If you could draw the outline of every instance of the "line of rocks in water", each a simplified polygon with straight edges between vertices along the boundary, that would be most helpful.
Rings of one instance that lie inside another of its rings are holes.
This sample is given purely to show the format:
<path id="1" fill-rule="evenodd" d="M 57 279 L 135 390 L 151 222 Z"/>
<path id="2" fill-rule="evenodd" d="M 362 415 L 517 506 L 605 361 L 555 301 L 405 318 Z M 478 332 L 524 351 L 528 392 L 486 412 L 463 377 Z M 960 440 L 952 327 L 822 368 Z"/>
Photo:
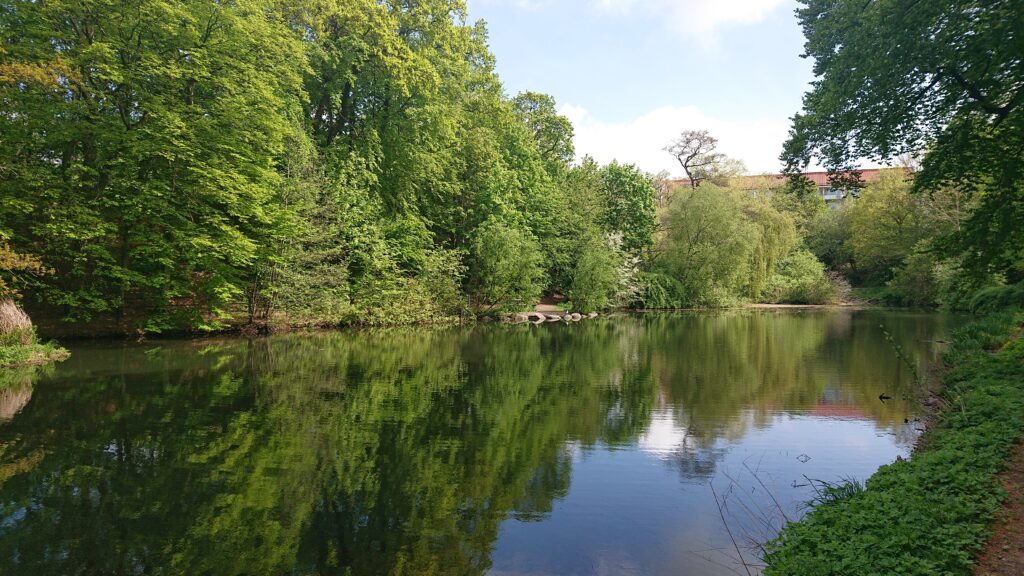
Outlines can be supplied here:
<path id="1" fill-rule="evenodd" d="M 551 322 L 577 322 L 585 319 L 596 318 L 598 315 L 597 311 L 584 314 L 578 313 L 551 314 L 540 312 L 530 312 L 528 313 L 517 313 L 507 314 L 501 317 L 503 322 L 515 324 L 531 323 L 536 325 Z"/>

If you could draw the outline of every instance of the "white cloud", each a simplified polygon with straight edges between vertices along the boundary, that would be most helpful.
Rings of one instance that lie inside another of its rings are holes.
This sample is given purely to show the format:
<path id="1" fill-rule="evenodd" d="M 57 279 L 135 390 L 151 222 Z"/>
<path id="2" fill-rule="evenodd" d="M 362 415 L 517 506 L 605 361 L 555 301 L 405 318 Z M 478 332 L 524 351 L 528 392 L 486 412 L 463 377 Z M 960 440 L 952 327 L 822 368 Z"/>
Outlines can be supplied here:
<path id="1" fill-rule="evenodd" d="M 575 131 L 575 148 L 578 156 L 590 155 L 602 164 L 612 161 L 635 164 L 643 170 L 653 173 L 665 170 L 674 175 L 680 175 L 682 171 L 676 159 L 662 149 L 682 131 L 706 129 L 719 140 L 718 151 L 743 161 L 751 173 L 778 172 L 780 168 L 779 156 L 789 128 L 789 120 L 732 121 L 709 116 L 693 106 L 661 107 L 629 121 L 616 123 L 603 121 L 590 115 L 585 108 L 565 103 L 558 111 L 572 121 Z"/>
<path id="2" fill-rule="evenodd" d="M 703 43 L 713 43 L 717 41 L 717 32 L 724 27 L 736 24 L 750 24 L 759 22 L 781 6 L 789 4 L 791 0 L 592 0 L 599 9 L 616 14 L 628 13 L 635 9 L 639 9 L 655 15 L 671 26 L 678 33 L 694 36 Z"/>
<path id="3" fill-rule="evenodd" d="M 694 39 L 706 48 L 718 43 L 718 32 L 723 28 L 733 25 L 751 24 L 759 22 L 784 5 L 792 5 L 794 0 L 556 0 L 559 2 L 573 1 L 600 12 L 618 17 L 638 12 L 654 17 L 669 27 L 674 33 Z M 471 0 L 488 4 L 510 3 L 521 8 L 532 10 L 553 4 L 555 0 Z"/>

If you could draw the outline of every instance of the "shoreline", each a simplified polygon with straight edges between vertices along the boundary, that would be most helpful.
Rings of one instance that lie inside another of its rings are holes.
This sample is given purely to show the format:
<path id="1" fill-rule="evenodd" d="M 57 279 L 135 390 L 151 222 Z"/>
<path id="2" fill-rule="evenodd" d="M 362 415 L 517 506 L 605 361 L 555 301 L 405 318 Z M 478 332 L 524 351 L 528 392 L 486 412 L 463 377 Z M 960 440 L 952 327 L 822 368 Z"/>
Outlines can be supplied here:
<path id="1" fill-rule="evenodd" d="M 36 343 L 32 344 L 6 347 L 7 348 L 16 349 L 18 353 L 27 356 L 21 359 L 5 363 L 0 363 L 0 369 L 14 369 L 35 366 L 40 366 L 63 361 L 70 357 L 70 353 L 64 348 L 51 344 L 45 344 Z"/>
<path id="2" fill-rule="evenodd" d="M 958 331 L 944 357 L 943 388 L 931 396 L 934 410 L 909 459 L 882 466 L 860 488 L 841 495 L 839 489 L 800 520 L 787 524 L 776 538 L 765 544 L 766 575 L 813 575 L 836 572 L 849 576 L 883 573 L 925 576 L 938 573 L 971 574 L 984 544 L 991 538 L 995 512 L 1001 508 L 1001 490 L 998 484 L 1024 434 L 1024 342 L 1020 338 L 1024 325 L 1024 314 L 1007 312 L 976 321 Z"/>
<path id="3" fill-rule="evenodd" d="M 49 340 L 70 342 L 100 340 L 122 340 L 203 339 L 221 336 L 231 336 L 255 338 L 278 334 L 288 334 L 308 332 L 408 328 L 444 328 L 489 323 L 500 323 L 506 318 L 539 313 L 549 315 L 565 316 L 567 312 L 563 311 L 559 313 L 531 310 L 529 311 L 459 317 L 443 317 L 428 321 L 383 323 L 367 323 L 355 322 L 338 324 L 313 322 L 234 323 L 226 322 L 224 328 L 203 331 L 180 329 L 144 333 L 121 331 L 43 333 Z M 863 302 L 847 302 L 834 304 L 775 304 L 753 303 L 722 307 L 686 308 L 612 308 L 598 312 L 598 317 L 608 318 L 622 315 L 662 313 L 707 313 L 750 310 L 814 311 L 835 310 L 885 310 L 942 313 L 940 309 L 930 309 L 895 307 Z M 542 324 L 547 322 L 504 322 L 512 324 Z M 583 320 L 588 319 L 588 314 L 581 314 Z"/>

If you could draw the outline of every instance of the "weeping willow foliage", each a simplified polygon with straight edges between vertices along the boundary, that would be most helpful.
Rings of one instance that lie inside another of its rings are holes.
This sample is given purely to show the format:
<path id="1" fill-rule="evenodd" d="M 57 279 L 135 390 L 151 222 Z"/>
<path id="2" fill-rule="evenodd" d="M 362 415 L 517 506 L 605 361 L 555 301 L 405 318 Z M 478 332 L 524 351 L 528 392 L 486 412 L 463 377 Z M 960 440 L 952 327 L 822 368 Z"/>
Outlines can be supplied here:
<path id="1" fill-rule="evenodd" d="M 747 286 L 747 296 L 754 301 L 760 301 L 764 293 L 766 285 L 780 263 L 796 247 L 799 240 L 793 217 L 786 213 L 775 209 L 767 199 L 754 199 L 746 210 L 756 229 L 756 239 L 750 254 L 750 274 Z"/>

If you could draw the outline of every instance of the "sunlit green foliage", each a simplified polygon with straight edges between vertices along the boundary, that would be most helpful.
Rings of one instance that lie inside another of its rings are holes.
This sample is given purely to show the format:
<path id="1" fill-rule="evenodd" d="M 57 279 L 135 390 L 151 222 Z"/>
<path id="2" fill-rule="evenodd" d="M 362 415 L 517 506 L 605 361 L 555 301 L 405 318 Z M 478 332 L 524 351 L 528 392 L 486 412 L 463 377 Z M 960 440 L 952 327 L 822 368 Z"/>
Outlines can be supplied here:
<path id="1" fill-rule="evenodd" d="M 0 1 L 0 228 L 4 254 L 33 254 L 24 305 L 50 319 L 62 317 L 96 330 L 124 332 L 222 328 L 231 324 L 387 324 L 449 320 L 481 311 L 529 307 L 540 293 L 566 295 L 578 306 L 717 306 L 762 299 L 766 283 L 801 242 L 831 269 L 856 280 L 882 285 L 897 270 L 925 272 L 922 258 L 905 263 L 917 241 L 927 239 L 941 253 L 931 272 L 951 285 L 980 287 L 1018 280 L 1024 263 L 1009 243 L 1000 251 L 1002 267 L 977 274 L 979 256 L 947 250 L 946 237 L 976 234 L 964 224 L 982 218 L 993 178 L 978 178 L 973 202 L 960 181 L 933 188 L 940 200 L 912 196 L 896 176 L 887 177 L 840 211 L 827 210 L 810 180 L 794 177 L 784 185 L 769 177 L 755 196 L 728 187 L 741 167 L 724 158 L 702 194 L 680 193 L 673 202 L 636 166 L 574 159 L 572 125 L 545 93 L 525 92 L 509 99 L 496 74 L 484 23 L 469 23 L 464 1 L 304 0 L 290 5 L 263 0 L 211 5 L 199 2 L 32 2 Z M 822 151 L 807 116 L 800 118 L 786 157 L 798 162 L 808 150 Z M 497 236 L 510 238 L 523 255 L 498 246 Z M 655 197 L 668 204 L 656 215 Z"/>
<path id="2" fill-rule="evenodd" d="M 941 0 L 912 3 L 803 0 L 797 12 L 806 38 L 805 55 L 813 59 L 816 78 L 797 115 L 782 157 L 791 172 L 797 172 L 816 157 L 833 169 L 845 168 L 863 158 L 888 161 L 906 153 L 923 155 L 922 170 L 915 175 L 915 188 L 924 193 L 951 187 L 972 195 L 977 205 L 951 233 L 952 242 L 943 244 L 948 255 L 962 254 L 962 269 L 978 277 L 993 273 L 1008 274 L 1012 283 L 1022 279 L 1021 250 L 1024 242 L 1024 70 L 1021 65 L 1019 37 L 1021 6 L 1019 1 L 966 4 Z"/>
<path id="3" fill-rule="evenodd" d="M 802 249 L 793 252 L 781 261 L 776 271 L 768 280 L 764 289 L 764 301 L 775 303 L 798 304 L 814 304 L 833 303 L 836 298 L 834 287 L 826 275 L 824 266 L 812 253 Z"/>
<path id="4" fill-rule="evenodd" d="M 750 253 L 749 276 L 747 283 L 747 296 L 755 301 L 760 301 L 770 280 L 778 267 L 797 245 L 798 237 L 793 218 L 789 214 L 777 210 L 765 199 L 757 198 L 748 202 L 746 212 L 755 226 L 755 239 Z"/>
<path id="5" fill-rule="evenodd" d="M 666 214 L 666 238 L 662 256 L 665 268 L 677 280 L 682 291 L 681 297 L 689 306 L 722 305 L 733 300 L 741 293 L 748 275 L 750 257 L 757 232 L 753 224 L 744 217 L 742 203 L 738 193 L 709 184 L 695 188 L 679 190 Z"/>
<path id="6" fill-rule="evenodd" d="M 803 235 L 806 234 L 813 221 L 827 212 L 826 205 L 814 182 L 801 175 L 794 175 L 789 178 L 783 186 L 776 188 L 771 200 L 776 207 L 792 216 L 799 232 Z"/>
<path id="7" fill-rule="evenodd" d="M 804 237 L 804 245 L 834 273 L 842 275 L 855 285 L 860 296 L 876 302 L 899 306 L 941 306 L 954 309 L 966 309 L 971 295 L 981 287 L 1003 284 L 1003 275 L 969 273 L 963 266 L 965 255 L 947 252 L 948 238 L 959 230 L 974 204 L 962 190 L 946 187 L 927 194 L 913 194 L 910 173 L 900 170 L 883 171 L 878 180 L 862 188 L 856 196 L 850 195 L 842 203 L 816 215 L 810 221 Z"/>
<path id="8" fill-rule="evenodd" d="M 571 182 L 572 130 L 549 96 L 530 92 L 508 99 L 495 73 L 483 23 L 467 24 L 463 1 L 433 0 L 418 3 L 318 0 L 291 5 L 255 0 L 214 6 L 202 3 L 11 2 L 0 3 L 0 129 L 1 225 L 14 254 L 38 252 L 42 265 L 56 273 L 33 284 L 27 301 L 44 313 L 83 321 L 95 316 L 120 330 L 223 326 L 225 321 L 312 323 L 409 322 L 464 313 L 468 284 L 485 276 L 469 256 L 479 228 L 495 217 L 512 221 L 538 243 L 554 291 L 566 291 L 582 249 L 608 233 L 607 209 L 619 210 L 624 247 L 635 252 L 649 244 L 649 181 L 638 172 L 616 167 L 592 191 L 594 211 L 575 203 L 583 192 Z"/>
<path id="9" fill-rule="evenodd" d="M 529 231 L 519 226 L 491 219 L 478 229 L 472 248 L 473 272 L 472 284 L 474 296 L 479 304 L 489 309 L 506 310 L 522 310 L 532 305 L 541 294 L 543 273 L 540 247 Z"/>
<path id="10" fill-rule="evenodd" d="M 622 279 L 620 270 L 624 264 L 621 252 L 607 241 L 599 238 L 593 238 L 589 245 L 583 247 L 576 263 L 571 282 L 568 288 L 567 295 L 572 303 L 574 309 L 585 311 L 593 311 L 607 308 L 616 303 L 616 298 L 622 288 Z"/>
<path id="11" fill-rule="evenodd" d="M 656 227 L 654 196 L 654 190 L 651 178 L 633 165 L 623 165 L 613 162 L 601 170 L 603 192 L 607 206 L 604 213 L 606 229 L 621 236 L 623 250 L 634 256 L 640 256 L 644 250 L 652 245 L 652 236 Z"/>
<path id="12" fill-rule="evenodd" d="M 0 299 L 10 298 L 18 294 L 18 287 L 23 286 L 37 276 L 46 274 L 48 271 L 37 257 L 30 255 L 17 253 L 4 241 L 4 235 L 0 232 Z"/>
<path id="13" fill-rule="evenodd" d="M 8 79 L 0 85 L 4 111 L 0 116 L 3 218 L 15 250 L 44 245 L 43 263 L 57 272 L 46 281 L 40 295 L 72 317 L 87 317 L 96 312 L 119 314 L 140 301 L 152 307 L 147 320 L 151 327 L 165 326 L 178 313 L 193 315 L 238 301 L 248 268 L 258 259 L 260 246 L 280 233 L 286 216 L 279 201 L 280 174 L 275 167 L 296 109 L 293 103 L 301 81 L 302 48 L 292 29 L 270 2 L 248 1 L 225 4 L 162 2 L 5 2 L 0 10 L 0 32 L 6 65 L 25 65 L 46 73 Z M 170 302 L 192 302 L 193 306 L 169 308 Z"/>
<path id="14" fill-rule="evenodd" d="M 891 269 L 908 256 L 916 243 L 927 235 L 925 216 L 919 199 L 910 193 L 910 183 L 901 171 L 885 171 L 877 182 L 865 188 L 850 207 L 850 245 L 859 273 L 869 277 L 885 280 Z"/>

